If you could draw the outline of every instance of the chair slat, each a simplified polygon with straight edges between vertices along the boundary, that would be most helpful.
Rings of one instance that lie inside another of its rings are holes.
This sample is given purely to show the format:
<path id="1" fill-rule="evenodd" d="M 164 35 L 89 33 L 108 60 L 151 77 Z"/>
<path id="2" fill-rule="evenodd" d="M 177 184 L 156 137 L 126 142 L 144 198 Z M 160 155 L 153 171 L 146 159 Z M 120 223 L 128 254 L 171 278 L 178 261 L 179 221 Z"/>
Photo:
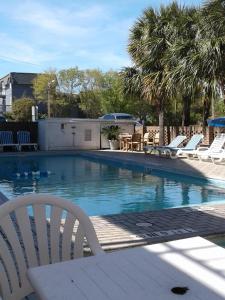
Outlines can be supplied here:
<path id="1" fill-rule="evenodd" d="M 15 293 L 19 291 L 19 279 L 16 271 L 15 264 L 10 251 L 5 241 L 1 235 L 0 238 L 0 255 L 2 259 L 4 262 L 5 267 L 8 273 L 9 278 L 13 292 L 15 292 Z M 9 299 L 8 298 L 11 293 L 10 290 L 10 286 L 8 280 L 5 270 L 1 262 L 0 263 L 0 268 L 1 266 L 0 275 L 0 279 L 1 283 L 4 287 L 3 292 L 8 296 L 4 296 L 5 299 Z"/>
<path id="2" fill-rule="evenodd" d="M 48 244 L 47 227 L 46 213 L 46 209 L 45 205 L 42 204 L 38 205 L 34 204 L 33 207 L 35 224 L 36 228 L 37 239 L 38 247 L 40 262 L 41 265 L 45 265 L 50 263 L 49 256 Z"/>
<path id="3" fill-rule="evenodd" d="M 32 231 L 31 225 L 28 213 L 27 212 L 27 208 L 25 207 L 19 207 L 15 212 L 18 225 L 19 225 L 20 231 L 25 249 L 29 267 L 33 267 L 38 266 L 37 254 L 36 253 Z"/>
<path id="4" fill-rule="evenodd" d="M 64 211 L 60 208 L 56 207 L 52 207 L 50 221 L 50 244 L 51 262 L 53 263 L 58 262 L 60 261 L 60 257 L 59 252 L 60 254 L 60 247 L 59 249 L 60 243 L 60 230 L 62 211 Z"/>
<path id="5" fill-rule="evenodd" d="M 74 216 L 72 214 L 68 213 L 65 221 L 63 234 L 62 243 L 62 259 L 63 261 L 71 259 L 71 241 L 74 227 L 75 221 L 76 220 Z"/>
<path id="6" fill-rule="evenodd" d="M 20 278 L 25 280 L 26 281 L 21 283 L 24 284 L 26 284 L 27 280 L 25 276 L 26 272 L 27 269 L 24 255 L 16 230 L 10 217 L 7 215 L 6 217 L 1 220 L 0 225 L 3 230 L 3 231 L 7 233 L 7 239 L 9 242 L 13 250 L 18 268 Z"/>
<path id="7" fill-rule="evenodd" d="M 17 140 L 19 144 L 25 144 L 30 143 L 30 132 L 28 131 L 18 131 L 17 134 Z"/>
<path id="8" fill-rule="evenodd" d="M 11 294 L 8 282 L 7 276 L 4 268 L 2 263 L 0 261 L 0 281 L 2 286 L 4 286 L 4 290 L 0 285 L 0 299 L 2 299 L 1 297 L 2 295 L 4 299 L 10 299 L 10 294 Z"/>
<path id="9" fill-rule="evenodd" d="M 74 258 L 78 258 L 83 257 L 83 248 L 84 238 L 84 234 L 81 224 L 79 224 L 76 234 L 75 242 L 74 247 Z"/>

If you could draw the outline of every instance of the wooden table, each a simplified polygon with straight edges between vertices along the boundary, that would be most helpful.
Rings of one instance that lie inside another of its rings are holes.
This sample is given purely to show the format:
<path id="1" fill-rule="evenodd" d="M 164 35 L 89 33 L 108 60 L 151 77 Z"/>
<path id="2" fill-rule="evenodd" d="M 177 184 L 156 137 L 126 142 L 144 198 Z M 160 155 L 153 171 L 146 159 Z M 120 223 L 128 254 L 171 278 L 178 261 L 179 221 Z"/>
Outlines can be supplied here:
<path id="1" fill-rule="evenodd" d="M 164 243 L 118 251 L 108 254 L 85 258 L 75 260 L 51 265 L 33 268 L 28 271 L 29 278 L 36 292 L 42 300 L 85 300 L 89 299 L 96 300 L 108 299 L 115 300 L 159 300 L 177 300 L 181 299 L 196 300 L 217 300 L 225 299 L 225 249 L 221 248 L 210 242 L 200 237 L 195 237 L 186 239 Z M 183 295 L 178 295 L 171 292 L 172 287 L 187 287 L 190 289 Z"/>
<path id="2" fill-rule="evenodd" d="M 120 145 L 120 150 L 127 151 L 128 149 L 128 142 L 131 141 L 132 137 L 132 135 L 128 134 L 124 135 L 126 134 L 122 135 L 119 137 Z"/>

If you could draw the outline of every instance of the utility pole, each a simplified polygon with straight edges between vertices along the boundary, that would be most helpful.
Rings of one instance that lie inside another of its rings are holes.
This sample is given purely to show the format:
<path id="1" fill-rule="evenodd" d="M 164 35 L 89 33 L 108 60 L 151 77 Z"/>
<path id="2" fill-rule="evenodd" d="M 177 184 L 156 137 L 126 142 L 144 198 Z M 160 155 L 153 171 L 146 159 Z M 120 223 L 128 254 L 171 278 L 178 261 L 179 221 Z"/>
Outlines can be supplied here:
<path id="1" fill-rule="evenodd" d="M 47 102 L 48 114 L 48 118 L 52 117 L 51 116 L 51 98 L 50 100 L 51 96 L 51 92 L 50 94 L 51 86 L 54 82 L 55 84 L 55 80 L 52 80 L 48 82 L 48 86 L 47 91 L 48 92 L 47 95 Z"/>

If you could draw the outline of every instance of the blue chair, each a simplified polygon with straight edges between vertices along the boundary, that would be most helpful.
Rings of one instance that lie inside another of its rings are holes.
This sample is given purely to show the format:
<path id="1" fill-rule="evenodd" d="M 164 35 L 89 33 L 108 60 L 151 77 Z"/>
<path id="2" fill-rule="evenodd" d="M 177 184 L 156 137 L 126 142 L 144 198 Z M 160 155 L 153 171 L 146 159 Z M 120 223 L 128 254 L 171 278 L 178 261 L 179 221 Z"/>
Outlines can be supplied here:
<path id="1" fill-rule="evenodd" d="M 37 143 L 31 143 L 30 134 L 30 132 L 28 131 L 18 131 L 17 134 L 17 139 L 19 146 L 19 151 L 21 151 L 23 146 L 34 147 L 34 149 L 36 152 L 38 147 Z"/>
<path id="2" fill-rule="evenodd" d="M 4 147 L 8 146 L 9 147 L 15 147 L 17 151 L 19 145 L 13 142 L 13 135 L 12 131 L 0 131 L 0 148 L 1 146 L 4 150 Z"/>

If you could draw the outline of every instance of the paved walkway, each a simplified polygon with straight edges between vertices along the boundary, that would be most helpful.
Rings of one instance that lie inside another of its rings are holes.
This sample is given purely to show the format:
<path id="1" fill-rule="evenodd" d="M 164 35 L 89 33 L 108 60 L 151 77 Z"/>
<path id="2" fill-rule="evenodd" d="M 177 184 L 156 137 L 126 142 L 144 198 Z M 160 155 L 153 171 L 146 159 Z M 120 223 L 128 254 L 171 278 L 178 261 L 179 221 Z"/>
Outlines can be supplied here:
<path id="1" fill-rule="evenodd" d="M 101 244 L 105 250 L 110 250 L 119 248 L 135 246 L 150 243 L 156 243 L 195 236 L 205 236 L 225 233 L 225 203 L 224 205 L 204 206 L 192 208 L 180 208 L 168 209 L 160 211 L 152 211 L 141 213 L 134 213 L 106 216 L 101 216 L 91 217 L 99 239 Z"/>

